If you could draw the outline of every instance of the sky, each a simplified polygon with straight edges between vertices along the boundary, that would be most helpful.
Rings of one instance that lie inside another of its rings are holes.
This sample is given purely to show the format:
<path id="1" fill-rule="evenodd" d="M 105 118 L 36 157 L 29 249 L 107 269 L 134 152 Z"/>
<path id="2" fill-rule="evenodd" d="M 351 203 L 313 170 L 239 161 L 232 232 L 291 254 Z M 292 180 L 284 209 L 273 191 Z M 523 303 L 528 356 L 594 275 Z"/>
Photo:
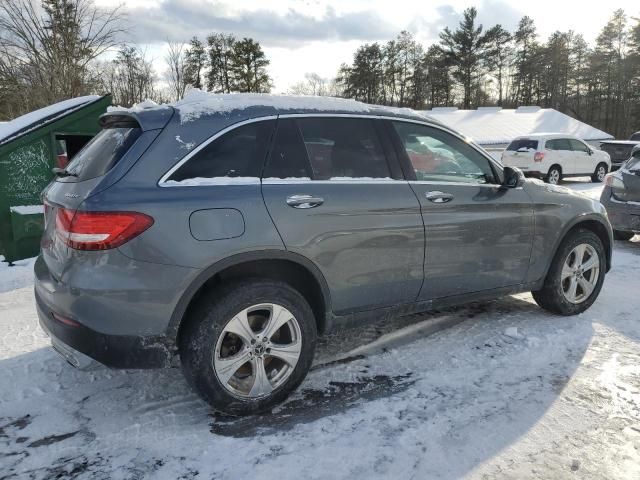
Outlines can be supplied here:
<path id="1" fill-rule="evenodd" d="M 615 9 L 622 8 L 631 16 L 640 17 L 640 2 L 636 0 L 614 0 L 610 2 L 587 0 L 480 0 L 473 2 L 458 0 L 440 1 L 370 0 L 147 0 L 127 0 L 122 7 L 126 13 L 128 26 L 127 41 L 143 45 L 160 75 L 165 68 L 163 59 L 167 41 L 187 42 L 194 34 L 203 39 L 211 32 L 233 33 L 238 37 L 251 37 L 260 42 L 270 62 L 269 72 L 274 81 L 274 92 L 285 93 L 290 86 L 303 79 L 306 72 L 315 72 L 326 78 L 334 77 L 341 62 L 350 62 L 357 47 L 366 42 L 384 42 L 394 38 L 401 30 L 409 30 L 424 46 L 437 42 L 438 34 L 445 26 L 455 27 L 460 20 L 462 11 L 471 6 L 478 8 L 478 21 L 486 27 L 499 23 L 512 32 L 523 15 L 532 16 L 542 39 L 557 30 L 573 30 L 583 34 L 587 41 L 592 42 Z M 114 0 L 96 0 L 96 4 L 112 8 Z"/>

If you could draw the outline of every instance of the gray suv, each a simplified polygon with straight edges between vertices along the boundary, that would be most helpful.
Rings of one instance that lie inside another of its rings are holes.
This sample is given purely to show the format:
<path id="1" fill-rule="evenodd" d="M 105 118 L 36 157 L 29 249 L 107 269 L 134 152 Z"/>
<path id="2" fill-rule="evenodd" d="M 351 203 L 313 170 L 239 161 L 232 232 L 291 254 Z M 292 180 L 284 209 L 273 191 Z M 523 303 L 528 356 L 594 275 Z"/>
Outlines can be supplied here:
<path id="1" fill-rule="evenodd" d="M 40 255 L 35 265 L 35 293 L 40 321 L 56 349 L 78 368 L 96 361 L 113 368 L 150 368 L 180 365 L 190 385 L 217 410 L 233 414 L 248 414 L 272 408 L 300 384 L 311 366 L 317 336 L 349 324 L 529 291 L 543 308 L 560 315 L 580 314 L 596 300 L 611 264 L 612 231 L 602 205 L 567 189 L 525 179 L 519 170 L 502 166 L 474 144 L 436 121 L 408 111 L 371 106 L 348 100 L 242 95 L 200 95 L 169 106 L 107 112 L 101 119 L 103 129 L 44 191 L 46 222 Z"/>

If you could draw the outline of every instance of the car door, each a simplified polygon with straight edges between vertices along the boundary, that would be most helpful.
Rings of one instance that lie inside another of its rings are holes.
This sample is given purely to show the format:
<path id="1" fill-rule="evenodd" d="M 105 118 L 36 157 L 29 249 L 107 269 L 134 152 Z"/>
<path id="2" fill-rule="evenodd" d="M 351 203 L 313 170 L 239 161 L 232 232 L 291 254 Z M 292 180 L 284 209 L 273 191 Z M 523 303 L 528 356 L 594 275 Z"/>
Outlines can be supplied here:
<path id="1" fill-rule="evenodd" d="M 524 281 L 529 266 L 533 229 L 533 210 L 531 200 L 523 188 L 509 188 L 499 185 L 496 172 L 499 167 L 491 162 L 486 155 L 460 138 L 438 127 L 392 120 L 388 126 L 394 134 L 399 157 L 404 163 L 407 177 L 420 202 L 425 225 L 426 247 L 424 270 L 425 281 L 419 299 L 424 300 L 516 285 Z"/>
<path id="2" fill-rule="evenodd" d="M 413 191 L 403 176 L 394 151 L 383 137 L 386 133 L 373 118 L 310 116 L 280 116 L 273 146 L 263 174 L 262 187 L 263 197 L 275 225 L 287 249 L 313 261 L 323 274 L 329 286 L 333 310 L 338 314 L 416 301 L 423 280 L 424 230 L 419 204 Z"/>
<path id="3" fill-rule="evenodd" d="M 590 148 L 586 144 L 579 140 L 573 139 L 568 139 L 572 150 L 574 165 L 574 174 L 587 174 L 591 175 L 595 170 L 596 164 L 596 160 Z"/>
<path id="4" fill-rule="evenodd" d="M 549 154 L 550 158 L 546 159 L 550 169 L 550 167 L 555 164 L 560 165 L 563 174 L 570 175 L 575 173 L 575 162 L 569 139 L 563 138 L 556 138 L 554 139 L 550 139 L 546 141 L 545 148 Z"/>

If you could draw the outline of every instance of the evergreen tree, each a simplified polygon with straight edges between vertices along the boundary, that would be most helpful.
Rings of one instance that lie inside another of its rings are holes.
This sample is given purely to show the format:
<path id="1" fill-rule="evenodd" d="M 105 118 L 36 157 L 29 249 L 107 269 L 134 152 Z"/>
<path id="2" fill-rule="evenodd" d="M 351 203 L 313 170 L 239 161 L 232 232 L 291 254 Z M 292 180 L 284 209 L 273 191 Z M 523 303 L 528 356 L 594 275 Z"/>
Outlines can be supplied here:
<path id="1" fill-rule="evenodd" d="M 189 48 L 187 49 L 185 61 L 185 82 L 193 87 L 202 89 L 203 85 L 202 78 L 206 64 L 207 58 L 207 54 L 204 45 L 197 37 L 193 37 L 189 43 Z"/>
<path id="2" fill-rule="evenodd" d="M 243 38 L 242 40 L 234 42 L 232 49 L 229 70 L 232 75 L 233 81 L 232 91 L 247 92 L 268 93 L 271 88 L 271 79 L 268 74 L 266 68 L 270 63 L 263 51 L 259 43 L 250 38 Z"/>
<path id="3" fill-rule="evenodd" d="M 444 52 L 453 68 L 453 75 L 463 88 L 463 108 L 467 109 L 471 107 L 472 101 L 472 94 L 482 74 L 485 70 L 490 50 L 490 46 L 496 33 L 495 28 L 483 33 L 483 25 L 476 25 L 477 10 L 473 6 L 463 11 L 463 19 L 456 30 L 452 32 L 447 26 L 440 35 L 440 41 Z"/>
<path id="4" fill-rule="evenodd" d="M 498 96 L 497 103 L 498 107 L 503 105 L 503 100 L 506 87 L 505 82 L 506 78 L 506 74 L 511 65 L 512 61 L 513 49 L 512 44 L 513 36 L 499 24 L 492 28 L 492 36 L 489 48 L 488 57 L 489 68 L 492 74 L 496 79 Z"/>
<path id="5" fill-rule="evenodd" d="M 230 93 L 232 88 L 231 64 L 236 38 L 232 35 L 220 33 L 210 35 L 207 39 L 208 57 L 207 65 L 209 69 L 206 75 L 207 82 L 207 90 L 218 93 Z"/>
<path id="6" fill-rule="evenodd" d="M 534 95 L 534 85 L 538 66 L 536 62 L 536 58 L 538 53 L 537 34 L 533 19 L 525 15 L 520 21 L 517 30 L 514 35 L 514 39 L 516 47 L 514 81 L 514 103 L 517 105 L 529 105 L 533 103 Z"/>

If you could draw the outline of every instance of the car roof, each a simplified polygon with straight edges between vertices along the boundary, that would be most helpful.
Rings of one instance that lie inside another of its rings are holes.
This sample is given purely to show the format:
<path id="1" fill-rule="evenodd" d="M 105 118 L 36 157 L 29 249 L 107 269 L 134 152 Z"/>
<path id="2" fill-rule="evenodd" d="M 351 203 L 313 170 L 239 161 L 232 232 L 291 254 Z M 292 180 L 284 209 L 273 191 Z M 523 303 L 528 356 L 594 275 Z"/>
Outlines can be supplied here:
<path id="1" fill-rule="evenodd" d="M 176 116 L 181 125 L 196 125 L 199 120 L 210 121 L 218 119 L 220 124 L 229 124 L 260 117 L 290 114 L 316 114 L 320 115 L 343 114 L 352 114 L 360 116 L 383 116 L 429 123 L 444 127 L 442 123 L 429 116 L 411 109 L 366 104 L 358 101 L 333 97 L 275 95 L 251 93 L 239 94 L 216 94 L 193 89 L 184 99 L 170 104 L 160 105 L 147 101 L 129 108 L 111 107 L 105 116 L 124 115 L 135 117 L 143 130 L 161 128 L 168 120 L 167 115 Z"/>

